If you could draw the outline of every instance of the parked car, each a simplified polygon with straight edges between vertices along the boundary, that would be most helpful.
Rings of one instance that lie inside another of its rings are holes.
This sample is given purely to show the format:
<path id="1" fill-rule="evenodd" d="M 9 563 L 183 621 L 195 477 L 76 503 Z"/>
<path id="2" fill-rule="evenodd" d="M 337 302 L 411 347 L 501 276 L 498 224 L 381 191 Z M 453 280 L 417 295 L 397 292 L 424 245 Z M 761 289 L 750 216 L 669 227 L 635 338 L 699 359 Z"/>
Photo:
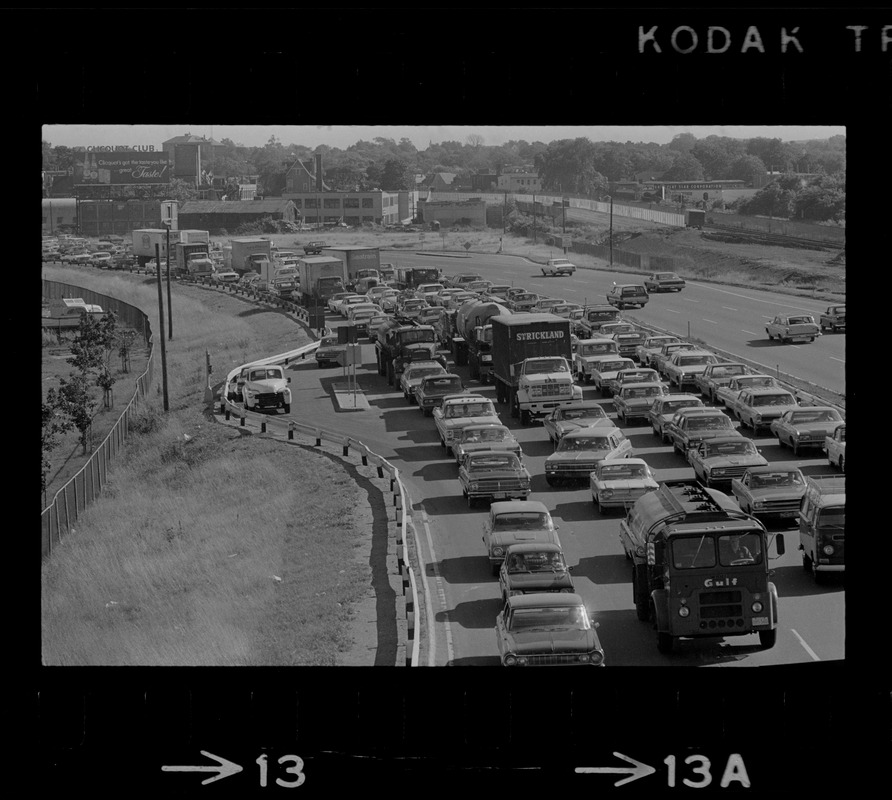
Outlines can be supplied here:
<path id="1" fill-rule="evenodd" d="M 546 263 L 542 268 L 542 272 L 543 276 L 548 276 L 571 275 L 575 273 L 578 268 L 566 258 L 555 258 L 553 259 L 548 259 Z"/>
<path id="2" fill-rule="evenodd" d="M 820 327 L 811 315 L 793 314 L 782 314 L 774 317 L 772 321 L 766 325 L 765 329 L 769 339 L 772 340 L 776 337 L 782 343 L 801 341 L 806 342 L 813 342 L 821 333 Z"/>
<path id="3" fill-rule="evenodd" d="M 416 402 L 415 390 L 419 387 L 424 378 L 431 376 L 446 375 L 447 371 L 439 362 L 428 360 L 423 360 L 409 363 L 401 375 L 399 385 L 407 402 L 411 404 Z"/>
<path id="4" fill-rule="evenodd" d="M 590 474 L 601 460 L 626 458 L 632 456 L 632 444 L 620 429 L 612 425 L 597 425 L 564 434 L 552 455 L 548 456 L 545 463 L 545 472 L 546 482 L 551 486 L 562 480 L 588 480 Z"/>
<path id="5" fill-rule="evenodd" d="M 549 511 L 541 501 L 526 500 L 528 501 L 498 501 L 491 504 L 489 514 L 484 524 L 483 542 L 486 548 L 487 556 L 493 575 L 498 575 L 509 546 L 524 543 L 551 544 L 561 547 L 556 526 Z"/>
<path id="6" fill-rule="evenodd" d="M 566 406 L 555 408 L 543 417 L 543 426 L 551 442 L 555 445 L 562 439 L 565 434 L 606 421 L 613 425 L 603 407 L 595 400 L 582 400 Z"/>
<path id="7" fill-rule="evenodd" d="M 472 453 L 486 451 L 513 452 L 522 462 L 523 456 L 521 446 L 514 435 L 508 427 L 500 423 L 493 422 L 465 426 L 456 436 L 453 443 L 453 451 L 457 464 L 461 465 L 466 456 Z"/>
<path id="8" fill-rule="evenodd" d="M 647 417 L 649 421 L 654 435 L 659 437 L 664 444 L 668 439 L 665 429 L 667 424 L 671 421 L 677 411 L 683 408 L 691 407 L 696 408 L 706 408 L 701 399 L 692 394 L 666 394 L 655 398 L 648 412 Z"/>
<path id="9" fill-rule="evenodd" d="M 713 401 L 718 405 L 724 405 L 729 414 L 735 415 L 736 403 L 741 392 L 748 388 L 760 388 L 779 387 L 777 380 L 771 375 L 757 373 L 734 376 L 727 385 L 719 385 L 714 392 Z"/>
<path id="10" fill-rule="evenodd" d="M 780 417 L 789 410 L 800 407 L 797 401 L 790 391 L 782 388 L 765 388 L 757 387 L 745 389 L 740 393 L 734 406 L 734 411 L 742 425 L 751 427 L 755 435 L 760 428 L 769 427 L 774 420 Z"/>
<path id="11" fill-rule="evenodd" d="M 832 433 L 825 436 L 824 451 L 827 454 L 828 462 L 831 466 L 836 466 L 841 472 L 845 473 L 845 459 L 846 427 L 845 423 L 841 423 L 834 429 Z"/>
<path id="12" fill-rule="evenodd" d="M 698 480 L 707 487 L 724 488 L 729 486 L 732 480 L 743 476 L 746 470 L 753 467 L 766 466 L 768 462 L 757 449 L 754 441 L 738 435 L 715 438 L 703 441 L 695 448 L 688 451 L 688 460 Z"/>
<path id="13" fill-rule="evenodd" d="M 696 389 L 705 397 L 714 402 L 715 394 L 719 387 L 730 385 L 732 378 L 750 373 L 751 371 L 747 365 L 741 362 L 720 362 L 707 365 L 704 371 L 695 376 L 694 381 Z"/>
<path id="14" fill-rule="evenodd" d="M 626 424 L 633 419 L 646 418 L 655 398 L 667 394 L 662 383 L 656 382 L 636 383 L 621 386 L 613 396 L 613 405 L 620 423 Z"/>
<path id="15" fill-rule="evenodd" d="M 598 508 L 599 513 L 604 514 L 606 509 L 616 507 L 627 508 L 645 493 L 659 489 L 659 485 L 649 465 L 642 458 L 624 458 L 622 459 L 608 459 L 600 462 L 590 474 L 589 481 L 593 504 Z"/>
<path id="16" fill-rule="evenodd" d="M 806 491 L 806 482 L 803 474 L 799 469 L 770 464 L 766 466 L 749 468 L 740 478 L 732 479 L 731 492 L 743 511 L 751 514 L 762 520 L 776 519 L 789 520 L 792 524 L 797 519 L 801 501 Z"/>
<path id="17" fill-rule="evenodd" d="M 823 450 L 826 437 L 831 434 L 843 420 L 838 410 L 828 406 L 808 406 L 789 410 L 770 423 L 770 430 L 777 438 L 780 445 L 789 445 L 795 457 L 802 448 L 817 448 Z"/>
<path id="18" fill-rule="evenodd" d="M 648 293 L 671 291 L 679 292 L 685 287 L 686 283 L 684 279 L 672 272 L 657 272 L 652 274 L 644 280 L 644 285 Z"/>
<path id="19" fill-rule="evenodd" d="M 499 572 L 500 591 L 503 602 L 512 596 L 536 593 L 574 593 L 574 588 L 571 573 L 572 568 L 567 565 L 563 552 L 558 545 L 550 543 L 520 543 L 508 546 L 504 561 Z"/>
<path id="20" fill-rule="evenodd" d="M 495 631 L 500 660 L 503 666 L 604 665 L 604 652 L 596 632 L 598 624 L 592 622 L 580 596 L 576 594 L 537 593 L 509 597 L 497 618 Z"/>
<path id="21" fill-rule="evenodd" d="M 611 305 L 619 309 L 623 309 L 629 306 L 633 306 L 641 308 L 648 302 L 649 298 L 647 291 L 644 285 L 638 284 L 614 284 L 606 294 L 607 302 Z"/>
<path id="22" fill-rule="evenodd" d="M 506 451 L 480 451 L 467 454 L 459 468 L 459 480 L 469 508 L 473 507 L 478 500 L 485 499 L 492 501 L 507 500 L 526 500 L 531 491 L 531 477 L 515 453 Z"/>

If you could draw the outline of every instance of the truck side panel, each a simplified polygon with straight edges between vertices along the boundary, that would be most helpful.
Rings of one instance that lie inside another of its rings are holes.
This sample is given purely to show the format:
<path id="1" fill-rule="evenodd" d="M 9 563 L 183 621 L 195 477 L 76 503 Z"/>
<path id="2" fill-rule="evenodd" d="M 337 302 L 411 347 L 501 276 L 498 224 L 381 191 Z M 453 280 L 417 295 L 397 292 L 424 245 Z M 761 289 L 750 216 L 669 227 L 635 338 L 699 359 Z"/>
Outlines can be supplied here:
<path id="1" fill-rule="evenodd" d="M 493 375 L 502 382 L 509 385 L 516 385 L 516 376 L 511 375 L 511 366 L 528 358 L 561 356 L 570 361 L 571 357 L 570 326 L 569 320 L 549 314 L 495 315 L 488 320 L 493 326 Z"/>

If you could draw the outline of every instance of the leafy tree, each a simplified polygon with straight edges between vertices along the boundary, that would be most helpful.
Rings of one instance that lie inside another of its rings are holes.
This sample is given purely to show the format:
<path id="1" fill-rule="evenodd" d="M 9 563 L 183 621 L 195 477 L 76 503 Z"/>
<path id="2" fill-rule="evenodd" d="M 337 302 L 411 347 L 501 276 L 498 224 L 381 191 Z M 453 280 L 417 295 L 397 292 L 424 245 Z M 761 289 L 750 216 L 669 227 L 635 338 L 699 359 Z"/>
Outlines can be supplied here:
<path id="1" fill-rule="evenodd" d="M 168 195 L 166 199 L 182 202 L 199 199 L 200 194 L 196 186 L 190 182 L 177 178 L 171 178 L 167 191 Z"/>
<path id="2" fill-rule="evenodd" d="M 95 403 L 90 396 L 88 382 L 85 376 L 72 373 L 67 381 L 64 377 L 59 379 L 60 387 L 57 393 L 57 406 L 68 418 L 79 433 L 79 440 L 85 454 L 90 443 L 90 431 Z"/>
<path id="3" fill-rule="evenodd" d="M 551 143 L 545 151 L 536 156 L 534 163 L 542 180 L 543 187 L 552 191 L 562 191 L 591 196 L 606 192 L 607 180 L 595 167 L 597 152 L 593 142 L 582 137 L 571 140 L 561 140 Z"/>
<path id="4" fill-rule="evenodd" d="M 41 448 L 41 492 L 44 493 L 46 489 L 46 478 L 51 467 L 48 454 L 59 445 L 57 437 L 71 429 L 72 421 L 59 414 L 60 398 L 55 389 L 49 388 L 46 399 L 41 404 L 42 433 Z"/>
<path id="5" fill-rule="evenodd" d="M 699 160 L 692 155 L 687 153 L 679 153 L 673 160 L 671 167 L 662 175 L 662 180 L 667 181 L 692 181 L 701 180 L 705 177 L 703 167 Z"/>
<path id="6" fill-rule="evenodd" d="M 845 204 L 846 198 L 845 183 L 841 176 L 821 176 L 809 184 L 796 194 L 792 202 L 793 215 L 798 218 L 819 221 L 842 221 L 845 217 Z"/>
<path id="7" fill-rule="evenodd" d="M 732 163 L 738 158 L 745 154 L 745 143 L 741 140 L 728 137 L 710 136 L 697 141 L 689 153 L 702 163 L 706 177 L 713 180 L 725 180 L 729 178 Z"/>
<path id="8" fill-rule="evenodd" d="M 737 206 L 740 213 L 750 215 L 765 215 L 775 217 L 787 218 L 791 215 L 794 191 L 783 186 L 781 180 L 775 180 L 759 191 L 751 198 Z"/>
<path id="9" fill-rule="evenodd" d="M 405 190 L 409 189 L 413 182 L 412 173 L 407 164 L 400 159 L 390 158 L 384 164 L 381 173 L 381 188 L 386 191 L 390 191 Z"/>
<path id="10" fill-rule="evenodd" d="M 751 184 L 759 176 L 764 176 L 767 172 L 765 165 L 759 157 L 748 154 L 744 154 L 736 159 L 731 165 L 729 173 L 729 178 L 735 180 L 741 180 Z"/>
<path id="11" fill-rule="evenodd" d="M 784 171 L 793 160 L 790 149 L 778 138 L 755 137 L 747 140 L 746 152 L 760 158 L 770 171 Z"/>
<path id="12" fill-rule="evenodd" d="M 690 153 L 697 141 L 697 137 L 688 132 L 683 132 L 675 136 L 666 147 L 671 150 L 683 153 Z"/>

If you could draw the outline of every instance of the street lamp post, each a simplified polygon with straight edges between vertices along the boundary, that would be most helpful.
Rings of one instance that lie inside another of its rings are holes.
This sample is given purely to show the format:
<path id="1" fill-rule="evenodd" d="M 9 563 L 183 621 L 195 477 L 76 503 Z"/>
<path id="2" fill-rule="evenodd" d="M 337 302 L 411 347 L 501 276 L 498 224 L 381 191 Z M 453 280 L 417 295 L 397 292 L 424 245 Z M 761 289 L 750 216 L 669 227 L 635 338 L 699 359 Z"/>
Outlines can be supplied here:
<path id="1" fill-rule="evenodd" d="M 609 263 L 612 268 L 613 265 L 613 244 L 612 240 L 613 224 L 613 199 L 611 195 L 606 196 L 610 203 L 609 212 Z"/>

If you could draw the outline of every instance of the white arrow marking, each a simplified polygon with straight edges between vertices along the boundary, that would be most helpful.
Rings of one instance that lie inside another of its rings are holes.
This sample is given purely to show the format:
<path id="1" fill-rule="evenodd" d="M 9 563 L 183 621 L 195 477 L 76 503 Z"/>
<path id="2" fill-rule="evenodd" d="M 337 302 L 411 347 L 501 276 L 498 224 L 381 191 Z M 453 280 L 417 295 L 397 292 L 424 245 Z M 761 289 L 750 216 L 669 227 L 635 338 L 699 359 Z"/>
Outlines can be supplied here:
<path id="1" fill-rule="evenodd" d="M 654 773 L 656 769 L 650 766 L 618 752 L 614 751 L 613 755 L 628 762 L 633 767 L 605 767 L 601 768 L 581 767 L 574 769 L 578 773 L 611 773 L 620 774 L 629 773 L 629 777 L 618 781 L 614 784 L 617 788 L 622 785 Z"/>
<path id="2" fill-rule="evenodd" d="M 239 765 L 206 751 L 201 750 L 201 754 L 206 757 L 214 760 L 218 762 L 218 766 L 161 766 L 162 771 L 177 772 L 190 772 L 194 771 L 203 772 L 219 772 L 216 776 L 203 780 L 202 785 L 224 778 L 242 771 L 243 767 Z"/>

